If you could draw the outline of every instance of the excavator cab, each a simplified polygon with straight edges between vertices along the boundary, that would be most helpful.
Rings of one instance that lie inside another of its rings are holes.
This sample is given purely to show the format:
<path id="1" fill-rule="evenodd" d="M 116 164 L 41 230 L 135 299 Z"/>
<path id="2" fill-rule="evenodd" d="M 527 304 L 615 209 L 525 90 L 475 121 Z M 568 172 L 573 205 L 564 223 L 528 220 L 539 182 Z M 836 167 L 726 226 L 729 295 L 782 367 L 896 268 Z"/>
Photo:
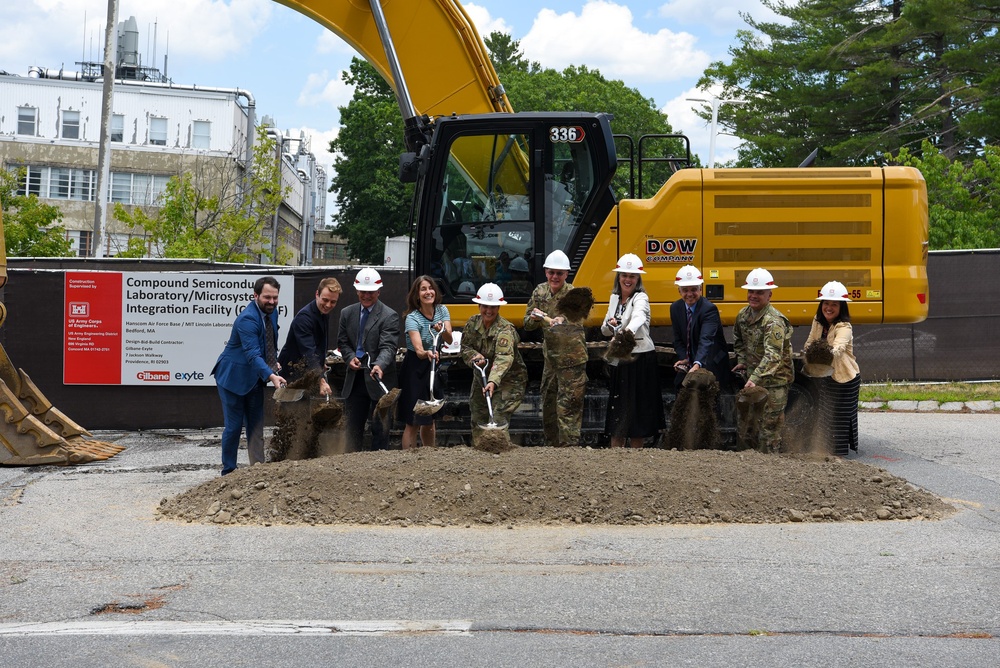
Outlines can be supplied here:
<path id="1" fill-rule="evenodd" d="M 480 285 L 491 281 L 502 286 L 507 302 L 525 303 L 543 274 L 541 264 L 547 254 L 558 248 L 577 260 L 582 258 L 615 203 L 609 187 L 617 165 L 608 115 L 573 113 L 522 113 L 440 118 L 435 121 L 428 151 L 423 151 L 417 182 L 415 272 L 433 276 L 438 281 L 445 304 L 470 304 Z"/>

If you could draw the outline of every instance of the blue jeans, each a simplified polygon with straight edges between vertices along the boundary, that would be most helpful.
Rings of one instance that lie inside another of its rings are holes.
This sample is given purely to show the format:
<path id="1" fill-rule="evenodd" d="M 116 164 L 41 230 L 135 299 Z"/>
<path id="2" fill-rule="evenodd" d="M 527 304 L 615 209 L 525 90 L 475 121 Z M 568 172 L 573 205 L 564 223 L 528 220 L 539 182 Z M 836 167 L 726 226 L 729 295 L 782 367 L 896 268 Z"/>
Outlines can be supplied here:
<path id="1" fill-rule="evenodd" d="M 222 452 L 222 475 L 226 475 L 237 468 L 238 449 L 241 432 L 245 426 L 246 431 L 250 464 L 264 463 L 263 430 L 264 387 L 262 383 L 258 383 L 247 395 L 240 395 L 218 386 L 224 417 L 224 427 L 221 440 Z"/>

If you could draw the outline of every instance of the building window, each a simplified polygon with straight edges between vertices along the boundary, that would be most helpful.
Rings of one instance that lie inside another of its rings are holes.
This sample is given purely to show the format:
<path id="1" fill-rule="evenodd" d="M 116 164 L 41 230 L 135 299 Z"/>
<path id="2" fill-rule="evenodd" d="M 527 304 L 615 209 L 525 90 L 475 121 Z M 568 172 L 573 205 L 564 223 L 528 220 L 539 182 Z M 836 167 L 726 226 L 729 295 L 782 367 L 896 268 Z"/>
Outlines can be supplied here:
<path id="1" fill-rule="evenodd" d="M 113 142 L 124 142 L 124 115 L 118 114 L 112 114 L 110 128 L 110 140 Z"/>
<path id="2" fill-rule="evenodd" d="M 18 107 L 18 124 L 17 135 L 36 136 L 37 118 L 37 109 L 32 107 Z"/>
<path id="3" fill-rule="evenodd" d="M 92 247 L 93 231 L 69 230 L 66 233 L 66 237 L 71 243 L 70 251 L 75 253 L 77 257 L 89 257 L 92 253 Z"/>
<path id="4" fill-rule="evenodd" d="M 61 111 L 62 120 L 61 131 L 61 137 L 65 139 L 80 139 L 80 111 Z"/>
<path id="5" fill-rule="evenodd" d="M 150 121 L 149 138 L 149 143 L 153 145 L 165 146 L 167 142 L 167 119 L 160 117 L 151 117 Z"/>
<path id="6" fill-rule="evenodd" d="M 211 124 L 207 121 L 194 121 L 192 128 L 192 148 L 201 149 L 210 149 L 210 136 Z"/>

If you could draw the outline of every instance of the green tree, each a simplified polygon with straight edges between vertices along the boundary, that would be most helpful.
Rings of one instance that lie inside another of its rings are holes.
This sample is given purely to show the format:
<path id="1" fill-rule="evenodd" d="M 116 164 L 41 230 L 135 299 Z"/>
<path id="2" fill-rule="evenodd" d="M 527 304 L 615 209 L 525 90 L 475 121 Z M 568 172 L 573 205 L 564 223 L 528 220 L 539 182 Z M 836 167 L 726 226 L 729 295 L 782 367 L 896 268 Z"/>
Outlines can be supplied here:
<path id="1" fill-rule="evenodd" d="M 399 156 L 406 151 L 403 135 L 403 123 L 393 91 L 371 65 L 355 57 L 342 79 L 355 89 L 351 101 L 340 109 L 342 127 L 337 136 L 330 144 L 330 151 L 335 154 L 330 191 L 336 194 L 339 210 L 332 216 L 338 232 L 347 239 L 349 252 L 363 262 L 382 264 L 385 237 L 403 234 L 407 231 L 412 185 L 400 183 L 397 169 Z"/>
<path id="2" fill-rule="evenodd" d="M 928 191 L 930 249 L 1000 248 L 1000 147 L 986 146 L 981 157 L 973 160 L 967 165 L 957 160 L 951 160 L 929 142 L 925 142 L 918 155 L 905 148 L 896 156 L 886 156 L 891 162 L 919 169 L 925 178 Z"/>
<path id="3" fill-rule="evenodd" d="M 23 170 L 19 173 L 0 168 L 0 210 L 2 214 L 3 239 L 8 255 L 16 257 L 45 257 L 70 255 L 71 242 L 66 238 L 64 227 L 59 224 L 63 215 L 59 208 L 42 202 L 34 195 L 19 195 L 18 191 L 24 180 Z"/>
<path id="4" fill-rule="evenodd" d="M 149 255 L 173 258 L 204 258 L 220 262 L 256 262 L 261 256 L 279 264 L 288 261 L 287 252 L 282 251 L 280 241 L 293 242 L 290 238 L 279 239 L 278 250 L 270 249 L 270 235 L 275 213 L 285 194 L 281 185 L 280 168 L 276 158 L 276 141 L 259 128 L 249 177 L 244 179 L 243 170 L 233 161 L 198 159 L 193 168 L 171 178 L 161 199 L 154 207 L 125 207 L 119 203 L 115 205 L 114 216 L 134 231 L 127 251 L 119 255 L 134 257 Z"/>
<path id="5" fill-rule="evenodd" d="M 738 32 L 730 63 L 714 62 L 699 81 L 699 87 L 721 86 L 721 97 L 743 99 L 747 104 L 722 106 L 719 120 L 746 140 L 739 150 L 739 166 L 795 166 L 816 147 L 828 164 L 868 164 L 905 147 L 917 152 L 925 138 L 951 157 L 972 157 L 991 137 L 964 125 L 965 116 L 984 109 L 978 83 L 996 70 L 997 41 L 987 55 L 980 41 L 997 30 L 997 15 L 970 8 L 978 0 L 803 0 L 797 3 L 762 0 L 764 5 L 786 20 L 779 22 L 759 22 L 744 16 L 751 29 Z M 970 63 L 970 52 L 987 64 L 978 71 Z"/>

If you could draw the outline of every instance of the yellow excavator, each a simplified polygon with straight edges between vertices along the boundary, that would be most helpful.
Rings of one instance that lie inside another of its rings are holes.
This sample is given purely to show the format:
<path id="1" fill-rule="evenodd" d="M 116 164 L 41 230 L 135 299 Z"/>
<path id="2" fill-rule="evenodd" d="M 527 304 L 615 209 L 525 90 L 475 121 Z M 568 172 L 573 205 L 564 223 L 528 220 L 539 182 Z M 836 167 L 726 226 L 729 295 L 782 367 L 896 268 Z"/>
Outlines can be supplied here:
<path id="1" fill-rule="evenodd" d="M 82 464 L 107 459 L 122 451 L 125 447 L 94 440 L 90 433 L 52 405 L 22 369 L 15 369 L 4 348 L 0 344 L 0 410 L 4 419 L 0 423 L 0 465 L 11 466 Z M 0 213 L 0 287 L 5 286 L 7 278 L 6 253 L 3 232 L 2 210 Z M 0 327 L 6 319 L 6 308 L 0 302 Z"/>
<path id="2" fill-rule="evenodd" d="M 456 326 L 477 311 L 460 283 L 501 282 L 506 277 L 508 259 L 524 258 L 532 284 L 543 281 L 541 262 L 550 251 L 561 250 L 571 259 L 571 282 L 593 287 L 599 301 L 610 290 L 615 262 L 624 253 L 635 253 L 644 261 L 654 327 L 669 325 L 669 304 L 679 297 L 673 283 L 678 267 L 690 263 L 703 270 L 706 296 L 719 307 L 724 323 L 730 326 L 745 303 L 744 278 L 755 267 L 766 267 L 782 289 L 771 302 L 795 324 L 809 324 L 815 312 L 818 287 L 835 279 L 851 291 L 853 321 L 859 323 L 914 323 L 927 317 L 928 212 L 925 180 L 916 169 L 901 167 L 734 169 L 689 169 L 690 154 L 665 158 L 676 171 L 650 198 L 615 198 L 610 184 L 622 160 L 609 116 L 599 112 L 514 113 L 472 21 L 457 0 L 277 0 L 328 27 L 365 57 L 393 87 L 405 122 L 408 153 L 400 158 L 400 177 L 417 183 L 412 222 L 414 272 L 438 277 Z M 595 306 L 590 324 L 600 324 L 606 302 Z M 507 295 L 507 302 L 525 302 L 528 295 Z M 642 174 L 642 140 L 637 159 Z"/>

